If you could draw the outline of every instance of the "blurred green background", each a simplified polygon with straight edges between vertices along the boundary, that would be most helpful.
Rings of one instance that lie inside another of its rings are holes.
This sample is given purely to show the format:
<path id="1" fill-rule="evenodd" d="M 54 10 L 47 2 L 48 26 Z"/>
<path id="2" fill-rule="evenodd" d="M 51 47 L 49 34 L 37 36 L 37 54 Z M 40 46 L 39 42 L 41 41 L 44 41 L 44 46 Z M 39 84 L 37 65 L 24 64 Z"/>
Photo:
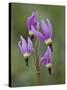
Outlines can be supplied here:
<path id="1" fill-rule="evenodd" d="M 12 81 L 11 83 L 13 87 L 20 86 L 30 86 L 39 85 L 37 84 L 36 73 L 34 63 L 32 56 L 30 57 L 29 61 L 29 65 L 30 66 L 26 67 L 23 55 L 21 53 L 18 46 L 18 42 L 20 38 L 20 35 L 24 35 L 23 36 L 26 40 L 28 35 L 27 22 L 27 18 L 31 15 L 33 11 L 36 11 L 38 14 L 39 22 L 42 19 L 44 19 L 48 18 L 52 21 L 53 27 L 53 56 L 52 74 L 53 75 L 49 76 L 48 71 L 45 67 L 46 66 L 41 66 L 40 70 L 41 74 L 41 77 L 42 85 L 47 85 L 60 84 L 64 84 L 65 82 L 65 7 L 63 6 L 46 5 L 28 4 L 16 3 L 12 3 L 11 6 L 11 81 Z M 41 45 L 41 52 L 40 52 L 42 56 L 43 53 L 46 49 L 46 44 L 45 46 L 42 42 Z"/>

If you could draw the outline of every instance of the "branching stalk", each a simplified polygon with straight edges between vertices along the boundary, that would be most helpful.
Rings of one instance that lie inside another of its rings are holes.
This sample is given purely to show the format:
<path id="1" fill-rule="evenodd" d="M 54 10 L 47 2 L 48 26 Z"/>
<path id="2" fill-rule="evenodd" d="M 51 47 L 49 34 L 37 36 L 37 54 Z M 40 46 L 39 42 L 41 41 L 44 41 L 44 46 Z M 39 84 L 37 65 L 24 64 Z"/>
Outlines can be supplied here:
<path id="1" fill-rule="evenodd" d="M 36 69 L 36 73 L 38 84 L 39 85 L 41 85 L 40 72 L 40 68 L 39 55 L 39 50 L 40 46 L 39 48 L 40 44 L 40 43 L 38 39 L 36 39 L 35 46 L 34 45 L 34 50 L 33 57 Z"/>
<path id="2" fill-rule="evenodd" d="M 36 57 L 36 71 L 38 83 L 40 85 L 41 84 L 40 75 L 40 64 L 39 59 L 39 55 L 38 51 L 40 50 L 38 50 L 39 44 L 39 40 L 37 38 L 36 43 L 35 53 Z"/>

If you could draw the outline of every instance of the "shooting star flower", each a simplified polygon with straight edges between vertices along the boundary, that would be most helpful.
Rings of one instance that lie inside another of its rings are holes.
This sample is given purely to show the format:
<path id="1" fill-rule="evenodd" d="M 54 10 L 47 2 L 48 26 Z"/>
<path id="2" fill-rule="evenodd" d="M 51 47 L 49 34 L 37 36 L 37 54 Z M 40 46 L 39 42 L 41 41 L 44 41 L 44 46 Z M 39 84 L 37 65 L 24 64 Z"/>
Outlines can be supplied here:
<path id="1" fill-rule="evenodd" d="M 29 35 L 32 37 L 35 35 L 33 34 L 31 26 L 33 26 L 37 31 L 39 28 L 39 24 L 37 14 L 37 12 L 33 12 L 31 16 L 29 18 L 28 16 L 27 22 L 27 26 L 29 31 Z"/>
<path id="2" fill-rule="evenodd" d="M 20 39 L 21 39 L 18 43 L 18 45 L 20 49 L 20 50 L 24 57 L 26 62 L 26 66 L 28 66 L 28 59 L 30 55 L 33 51 L 34 49 L 33 50 L 33 45 L 31 40 L 28 36 L 28 44 L 25 39 L 21 36 Z"/>
<path id="3" fill-rule="evenodd" d="M 51 72 L 52 60 L 52 53 L 50 48 L 49 45 L 46 51 L 43 56 L 42 58 L 41 56 L 41 64 L 45 65 L 46 68 L 48 68 L 49 74 L 50 76 Z"/>
<path id="4" fill-rule="evenodd" d="M 33 26 L 31 26 L 32 30 L 32 31 L 37 38 L 46 43 L 46 45 L 49 45 L 52 51 L 52 25 L 49 19 L 46 19 L 46 21 L 43 21 L 42 19 L 41 24 L 41 30 L 42 32 L 37 31 Z"/>

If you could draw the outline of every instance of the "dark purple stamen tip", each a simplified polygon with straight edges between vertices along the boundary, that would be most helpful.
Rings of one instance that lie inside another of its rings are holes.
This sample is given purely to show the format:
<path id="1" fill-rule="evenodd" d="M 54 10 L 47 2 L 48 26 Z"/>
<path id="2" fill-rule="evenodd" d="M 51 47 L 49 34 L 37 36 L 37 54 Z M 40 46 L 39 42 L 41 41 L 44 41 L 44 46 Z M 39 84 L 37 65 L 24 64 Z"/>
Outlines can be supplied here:
<path id="1" fill-rule="evenodd" d="M 32 36 L 29 36 L 32 41 L 33 41 L 34 37 L 34 35 L 30 35 Z"/>
<path id="2" fill-rule="evenodd" d="M 26 65 L 27 67 L 28 65 L 28 58 L 25 59 Z"/>
<path id="3" fill-rule="evenodd" d="M 52 52 L 53 52 L 53 48 L 52 44 L 49 44 L 49 46 Z"/>
<path id="4" fill-rule="evenodd" d="M 51 75 L 51 68 L 52 67 L 48 68 L 49 75 Z"/>

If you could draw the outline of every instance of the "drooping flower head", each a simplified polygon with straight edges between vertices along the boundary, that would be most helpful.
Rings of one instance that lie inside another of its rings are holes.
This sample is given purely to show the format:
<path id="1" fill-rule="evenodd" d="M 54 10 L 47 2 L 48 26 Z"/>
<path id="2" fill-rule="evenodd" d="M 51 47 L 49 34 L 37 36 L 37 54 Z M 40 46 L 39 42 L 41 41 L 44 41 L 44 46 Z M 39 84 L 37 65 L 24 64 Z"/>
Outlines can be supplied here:
<path id="1" fill-rule="evenodd" d="M 33 45 L 31 40 L 28 36 L 28 42 L 26 42 L 26 41 L 21 35 L 20 39 L 21 39 L 18 43 L 18 45 L 20 49 L 20 50 L 24 57 L 26 61 L 26 65 L 28 66 L 28 59 L 31 53 L 32 51 L 33 53 Z"/>
<path id="2" fill-rule="evenodd" d="M 41 56 L 41 64 L 45 65 L 46 69 L 47 67 L 49 71 L 49 74 L 51 74 L 51 70 L 52 62 L 52 53 L 50 48 L 49 45 L 46 51 L 43 56 L 42 58 Z"/>
<path id="3" fill-rule="evenodd" d="M 32 25 L 31 28 L 32 26 L 32 31 L 37 38 L 44 42 L 51 47 L 51 51 L 52 49 L 52 25 L 49 19 L 46 19 L 46 21 L 42 20 L 41 23 L 41 32 L 35 30 L 35 29 Z"/>
<path id="4" fill-rule="evenodd" d="M 37 12 L 33 12 L 31 16 L 29 18 L 28 16 L 27 22 L 27 26 L 29 31 L 29 35 L 32 36 L 33 36 L 33 34 L 31 26 L 33 26 L 37 31 L 39 28 L 39 24 L 37 14 Z"/>

